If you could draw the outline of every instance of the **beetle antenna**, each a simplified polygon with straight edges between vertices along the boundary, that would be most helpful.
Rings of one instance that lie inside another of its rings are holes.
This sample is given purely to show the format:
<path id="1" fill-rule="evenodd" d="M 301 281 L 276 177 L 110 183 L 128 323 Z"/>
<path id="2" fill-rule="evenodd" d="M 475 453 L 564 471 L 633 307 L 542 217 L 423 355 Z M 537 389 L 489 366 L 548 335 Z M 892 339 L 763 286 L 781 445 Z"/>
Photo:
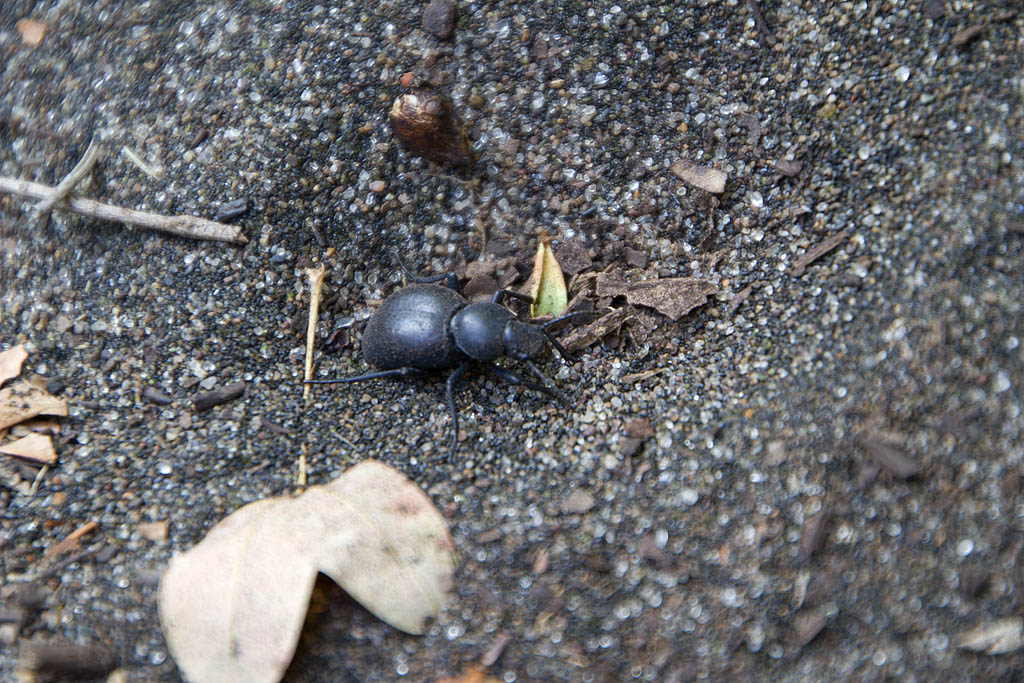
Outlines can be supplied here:
<path id="1" fill-rule="evenodd" d="M 415 278 L 406 266 L 402 259 L 396 250 L 394 256 L 396 261 L 406 277 L 406 280 L 413 281 Z"/>
<path id="2" fill-rule="evenodd" d="M 566 320 L 578 317 L 593 315 L 593 311 L 578 311 L 560 317 L 547 322 L 539 326 L 542 333 L 563 359 L 572 362 L 573 356 L 566 350 L 562 344 L 558 342 L 548 328 Z"/>

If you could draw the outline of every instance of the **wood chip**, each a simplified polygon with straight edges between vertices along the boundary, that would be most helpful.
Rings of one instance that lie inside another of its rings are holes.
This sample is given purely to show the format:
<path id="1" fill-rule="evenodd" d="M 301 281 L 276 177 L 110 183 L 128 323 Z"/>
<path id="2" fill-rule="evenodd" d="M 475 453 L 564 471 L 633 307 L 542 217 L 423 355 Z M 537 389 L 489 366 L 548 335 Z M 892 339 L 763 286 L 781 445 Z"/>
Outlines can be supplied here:
<path id="1" fill-rule="evenodd" d="M 53 447 L 51 436 L 40 434 L 33 434 L 8 443 L 0 445 L 0 453 L 17 457 L 37 463 L 51 465 L 56 463 L 57 455 Z"/>
<path id="2" fill-rule="evenodd" d="M 857 443 L 874 459 L 876 463 L 889 472 L 895 477 L 902 480 L 911 478 L 921 473 L 921 467 L 915 462 L 879 438 L 871 436 L 860 436 Z"/>
<path id="3" fill-rule="evenodd" d="M 593 496 L 583 489 L 575 489 L 562 503 L 561 508 L 564 514 L 580 514 L 585 513 L 594 507 L 596 502 Z"/>
<path id="4" fill-rule="evenodd" d="M 630 384 L 648 379 L 654 377 L 667 371 L 670 368 L 660 368 L 656 369 L 632 373 L 622 376 L 620 380 L 621 384 Z"/>
<path id="5" fill-rule="evenodd" d="M 103 678 L 117 667 L 117 660 L 114 654 L 100 647 L 67 643 L 44 643 L 36 641 L 30 641 L 23 644 L 19 654 L 18 667 L 25 672 L 33 674 L 32 680 L 78 680 Z"/>
<path id="6" fill-rule="evenodd" d="M 211 391 L 198 394 L 193 400 L 193 405 L 196 412 L 202 412 L 216 406 L 233 400 L 242 396 L 247 384 L 243 381 L 238 381 L 231 384 L 215 389 Z"/>
<path id="7" fill-rule="evenodd" d="M 953 47 L 960 48 L 965 46 L 972 42 L 976 39 L 981 36 L 984 30 L 984 26 L 975 25 L 956 32 L 953 36 L 950 43 Z"/>
<path id="8" fill-rule="evenodd" d="M 632 282 L 628 282 L 614 275 L 601 273 L 597 278 L 596 285 L 597 297 L 625 295 L 628 303 L 653 308 L 676 322 L 685 314 L 707 302 L 709 296 L 718 292 L 718 286 L 707 280 L 696 278 L 662 278 Z"/>
<path id="9" fill-rule="evenodd" d="M 693 161 L 686 159 L 682 159 L 669 166 L 672 172 L 685 182 L 710 193 L 719 194 L 724 191 L 727 178 L 726 173 L 710 167 L 702 166 Z"/>
<path id="10" fill-rule="evenodd" d="M 792 638 L 795 646 L 800 649 L 811 643 L 822 631 L 828 623 L 828 617 L 821 611 L 816 609 L 801 612 L 797 614 L 793 621 L 793 631 Z"/>
<path id="11" fill-rule="evenodd" d="M 794 160 L 781 159 L 776 162 L 776 171 L 781 175 L 788 177 L 794 177 L 799 174 L 802 169 L 802 164 L 800 161 Z"/>
<path id="12" fill-rule="evenodd" d="M 802 532 L 800 545 L 802 554 L 805 559 L 811 558 L 820 548 L 825 538 L 831 511 L 826 504 L 816 515 L 805 522 Z"/>
<path id="13" fill-rule="evenodd" d="M 148 385 L 142 389 L 141 396 L 147 401 L 156 405 L 167 405 L 173 402 L 173 399 L 169 396 L 161 391 L 150 385 Z"/>
<path id="14" fill-rule="evenodd" d="M 593 261 L 589 254 L 589 250 L 585 244 L 579 238 L 575 238 L 562 243 L 555 251 L 556 257 L 564 273 L 570 277 L 593 267 Z"/>
<path id="15" fill-rule="evenodd" d="M 589 346 L 609 335 L 618 331 L 630 316 L 630 311 L 626 308 L 615 309 L 585 326 L 575 329 L 561 341 L 564 348 L 571 352 L 580 350 Z"/>
<path id="16" fill-rule="evenodd" d="M 627 436 L 631 438 L 645 439 L 653 437 L 655 433 L 648 419 L 644 418 L 635 418 L 625 425 L 624 430 Z"/>
<path id="17" fill-rule="evenodd" d="M 631 437 L 627 437 L 620 440 L 619 445 L 619 453 L 626 459 L 631 458 L 637 454 L 640 450 L 646 439 Z"/>
<path id="18" fill-rule="evenodd" d="M 78 527 L 66 537 L 60 541 L 48 547 L 44 552 L 44 557 L 52 557 L 72 551 L 79 547 L 79 539 L 95 530 L 98 526 L 98 522 L 94 521 L 90 521 Z"/>
<path id="19" fill-rule="evenodd" d="M 734 315 L 737 311 L 749 297 L 753 291 L 754 285 L 749 285 L 733 296 L 729 303 L 729 316 Z"/>
<path id="20" fill-rule="evenodd" d="M 21 371 L 22 365 L 28 354 L 23 344 L 19 344 L 0 353 L 0 386 L 19 375 Z"/>
<path id="21" fill-rule="evenodd" d="M 547 548 L 541 548 L 534 559 L 531 572 L 536 575 L 543 574 L 549 568 L 550 562 L 550 554 Z"/>
<path id="22" fill-rule="evenodd" d="M 513 639 L 510 634 L 503 632 L 497 638 L 493 644 L 488 649 L 481 658 L 480 663 L 482 667 L 489 667 L 494 665 L 498 660 L 508 644 Z"/>
<path id="23" fill-rule="evenodd" d="M 849 231 L 845 230 L 829 237 L 819 244 L 809 250 L 804 254 L 796 259 L 790 269 L 790 274 L 795 277 L 799 277 L 804 274 L 806 267 L 814 262 L 821 257 L 834 249 L 847 239 L 849 235 Z"/>
<path id="24" fill-rule="evenodd" d="M 641 557 L 651 561 L 658 566 L 662 568 L 668 567 L 672 561 L 672 555 L 659 545 L 657 541 L 652 534 L 646 534 L 637 540 L 637 551 Z"/>
<path id="25" fill-rule="evenodd" d="M 43 390 L 34 387 L 24 382 L 20 382 L 0 391 L 0 430 L 38 415 L 46 415 L 67 416 L 67 406 L 64 401 L 51 395 Z"/>

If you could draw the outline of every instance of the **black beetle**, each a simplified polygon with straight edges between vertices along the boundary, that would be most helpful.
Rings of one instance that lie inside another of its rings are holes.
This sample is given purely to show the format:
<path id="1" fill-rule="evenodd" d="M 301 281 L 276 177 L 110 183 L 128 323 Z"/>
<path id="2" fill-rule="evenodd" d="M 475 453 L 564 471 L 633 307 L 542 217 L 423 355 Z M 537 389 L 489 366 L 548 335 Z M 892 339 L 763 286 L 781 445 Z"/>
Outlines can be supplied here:
<path id="1" fill-rule="evenodd" d="M 553 325 L 588 312 L 572 313 L 539 325 L 519 321 L 513 312 L 499 303 L 503 296 L 532 302 L 531 297 L 508 290 L 498 290 L 489 302 L 470 303 L 458 292 L 458 280 L 453 272 L 419 279 L 410 275 L 411 284 L 388 296 L 370 318 L 363 333 L 362 350 L 366 362 L 383 370 L 348 378 L 328 380 L 308 380 L 309 384 L 349 383 L 378 378 L 420 376 L 431 371 L 454 368 L 446 382 L 446 395 L 452 423 L 451 456 L 457 452 L 458 418 L 452 391 L 472 360 L 482 362 L 490 371 L 506 381 L 545 393 L 565 403 L 562 393 L 548 386 L 549 381 L 530 360 L 549 342 L 563 358 L 568 359 L 568 353 L 547 329 Z M 535 376 L 546 384 L 530 381 L 492 362 L 503 355 L 523 361 Z"/>

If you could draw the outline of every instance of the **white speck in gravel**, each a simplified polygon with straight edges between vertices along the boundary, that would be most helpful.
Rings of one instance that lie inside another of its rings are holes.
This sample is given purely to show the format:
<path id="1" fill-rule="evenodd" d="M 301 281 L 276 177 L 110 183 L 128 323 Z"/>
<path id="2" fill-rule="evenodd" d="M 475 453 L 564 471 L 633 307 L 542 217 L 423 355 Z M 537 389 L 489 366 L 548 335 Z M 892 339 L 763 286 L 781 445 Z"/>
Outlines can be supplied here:
<path id="1" fill-rule="evenodd" d="M 961 557 L 966 557 L 972 553 L 974 549 L 974 542 L 970 539 L 963 539 L 956 545 L 956 554 Z"/>
<path id="2" fill-rule="evenodd" d="M 208 374 L 199 360 L 195 359 L 188 360 L 188 370 L 196 377 L 202 380 L 206 378 Z"/>
<path id="3" fill-rule="evenodd" d="M 997 372 L 994 383 L 993 388 L 996 393 L 1001 393 L 1005 392 L 1011 388 L 1011 382 L 1006 372 L 1002 370 Z"/>
<path id="4" fill-rule="evenodd" d="M 691 506 L 697 503 L 699 499 L 699 494 L 694 488 L 684 488 L 680 493 L 680 500 L 684 505 Z"/>
<path id="5" fill-rule="evenodd" d="M 896 79 L 900 82 L 906 82 L 910 77 L 910 69 L 905 66 L 901 66 L 896 70 L 895 75 Z"/>

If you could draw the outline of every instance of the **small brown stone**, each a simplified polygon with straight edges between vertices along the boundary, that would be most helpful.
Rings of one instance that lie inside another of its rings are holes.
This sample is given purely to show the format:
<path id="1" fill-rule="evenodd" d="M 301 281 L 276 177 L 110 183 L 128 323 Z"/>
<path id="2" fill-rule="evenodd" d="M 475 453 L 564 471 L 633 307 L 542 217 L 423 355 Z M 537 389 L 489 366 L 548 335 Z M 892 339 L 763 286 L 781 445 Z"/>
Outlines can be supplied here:
<path id="1" fill-rule="evenodd" d="M 645 439 L 653 437 L 655 433 L 648 419 L 644 418 L 636 418 L 627 423 L 624 430 L 628 437 L 639 439 Z"/>
<path id="2" fill-rule="evenodd" d="M 572 514 L 582 514 L 592 509 L 596 502 L 592 495 L 581 489 L 575 489 L 562 503 L 561 509 L 563 513 Z"/>

